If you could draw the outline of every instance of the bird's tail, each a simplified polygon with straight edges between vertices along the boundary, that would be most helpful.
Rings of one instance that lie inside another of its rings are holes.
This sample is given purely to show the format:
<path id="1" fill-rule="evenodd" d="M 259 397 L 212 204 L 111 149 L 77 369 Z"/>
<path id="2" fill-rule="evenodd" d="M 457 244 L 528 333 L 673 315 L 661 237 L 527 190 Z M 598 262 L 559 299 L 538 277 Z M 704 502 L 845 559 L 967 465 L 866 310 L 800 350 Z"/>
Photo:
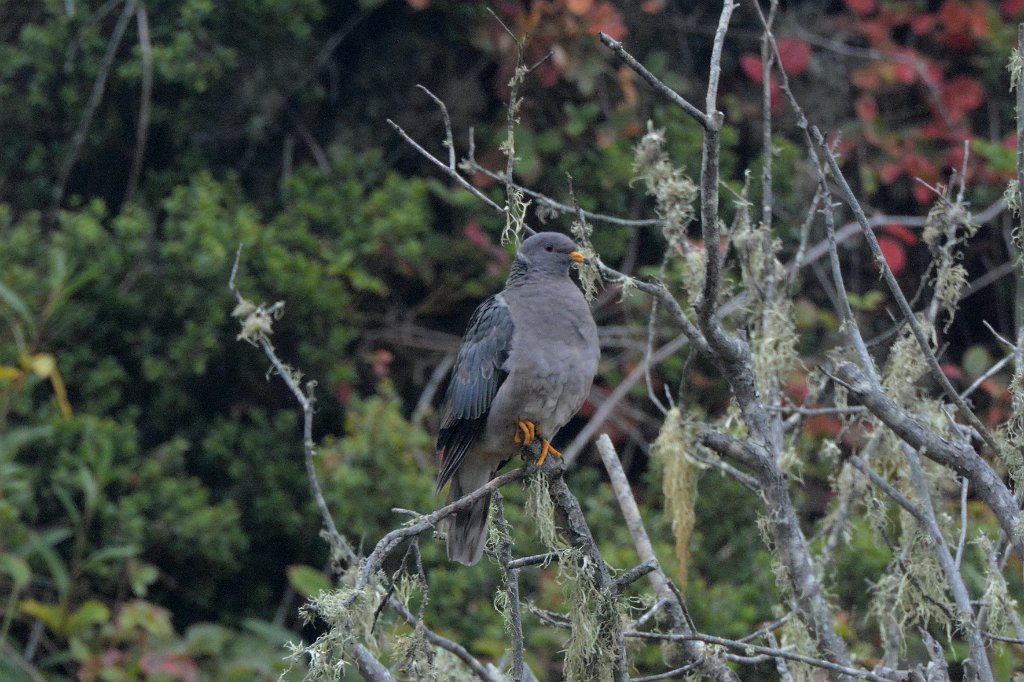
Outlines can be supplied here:
<path id="1" fill-rule="evenodd" d="M 447 533 L 447 550 L 448 558 L 468 566 L 475 565 L 481 559 L 486 541 L 488 516 L 491 496 L 489 494 L 473 502 L 472 506 L 450 517 Z M 487 477 L 472 476 L 465 462 L 452 478 L 448 496 L 448 504 L 471 492 L 486 484 L 490 477 L 489 472 L 483 472 Z"/>

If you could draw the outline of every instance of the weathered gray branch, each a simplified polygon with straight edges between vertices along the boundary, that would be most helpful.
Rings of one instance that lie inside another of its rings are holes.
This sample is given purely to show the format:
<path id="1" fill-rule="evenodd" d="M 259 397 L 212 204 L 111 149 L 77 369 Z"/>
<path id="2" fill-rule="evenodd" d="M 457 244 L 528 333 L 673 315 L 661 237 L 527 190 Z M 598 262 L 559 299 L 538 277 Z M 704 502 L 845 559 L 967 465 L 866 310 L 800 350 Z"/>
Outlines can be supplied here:
<path id="1" fill-rule="evenodd" d="M 968 479 L 975 492 L 993 511 L 1002 529 L 1007 535 L 1020 555 L 1024 557 L 1024 548 L 1020 536 L 1020 511 L 1014 498 L 1000 476 L 967 443 L 947 441 L 919 422 L 897 404 L 878 387 L 872 387 L 871 382 L 857 366 L 849 362 L 842 362 L 834 370 L 837 377 L 845 383 L 853 396 L 912 448 L 922 452 L 930 459 L 949 468 Z"/>

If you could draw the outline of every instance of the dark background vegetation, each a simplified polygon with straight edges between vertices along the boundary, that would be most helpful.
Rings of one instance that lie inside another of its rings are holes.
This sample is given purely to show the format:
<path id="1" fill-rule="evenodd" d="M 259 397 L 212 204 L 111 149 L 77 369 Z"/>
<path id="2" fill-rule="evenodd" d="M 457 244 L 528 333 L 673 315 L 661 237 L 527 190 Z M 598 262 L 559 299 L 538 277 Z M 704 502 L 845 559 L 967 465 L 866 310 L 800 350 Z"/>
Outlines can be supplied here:
<path id="1" fill-rule="evenodd" d="M 653 218 L 653 204 L 633 181 L 632 150 L 650 121 L 666 130 L 673 160 L 698 172 L 700 131 L 613 60 L 596 39 L 599 30 L 620 39 L 662 79 L 700 102 L 719 3 L 658 1 L 234 0 L 7 0 L 0 7 L 0 645 L 0 677 L 63 679 L 275 679 L 286 665 L 284 641 L 314 634 L 296 615 L 304 596 L 326 586 L 327 551 L 302 466 L 298 414 L 260 352 L 238 342 L 227 281 L 236 247 L 245 244 L 238 286 L 250 298 L 287 301 L 273 338 L 279 354 L 319 381 L 316 423 L 320 472 L 337 524 L 352 541 L 369 545 L 402 520 L 391 507 L 429 511 L 441 502 L 433 492 L 432 410 L 416 408 L 436 366 L 454 350 L 472 307 L 501 285 L 510 255 L 498 243 L 501 221 L 470 196 L 451 186 L 393 133 L 388 117 L 440 154 L 444 132 L 438 107 L 415 86 L 422 83 L 447 103 L 461 156 L 474 126 L 477 161 L 499 170 L 514 45 L 487 7 L 518 33 L 529 31 L 528 62 L 553 54 L 525 80 L 517 140 L 519 181 L 564 201 L 569 173 L 583 207 L 629 218 Z M 942 183 L 963 160 L 963 140 L 971 141 L 967 189 L 977 209 L 997 201 L 1013 174 L 1013 115 L 1005 66 L 1023 3 L 956 0 L 917 2 L 785 2 L 776 31 L 786 42 L 795 90 L 815 122 L 838 136 L 845 164 L 867 206 L 892 215 L 923 216 L 935 196 L 918 182 Z M 701 480 L 687 586 L 692 615 L 705 632 L 740 637 L 770 618 L 777 592 L 747 499 L 731 481 L 709 472 Z M 750 8 L 740 5 L 723 58 L 724 176 L 734 191 L 760 163 L 759 23 Z M 490 599 L 498 576 L 492 565 L 454 569 L 432 541 L 423 546 L 433 595 L 428 620 L 484 658 L 499 658 L 507 643 Z M 605 425 L 625 461 L 660 552 L 671 558 L 674 542 L 647 449 L 661 422 L 641 384 Z M 965 385 L 988 369 L 998 348 L 980 320 L 1013 337 L 1013 278 L 1002 277 L 975 292 L 949 330 L 943 363 Z M 594 308 L 603 332 L 603 362 L 589 413 L 644 356 L 648 302 L 605 290 Z M 828 581 L 853 641 L 869 630 L 868 587 L 892 556 L 854 525 L 848 551 Z M 633 566 L 632 547 L 590 452 L 569 477 L 612 566 Z M 776 138 L 776 226 L 790 255 L 814 184 L 799 147 L 786 133 Z M 665 244 L 660 230 L 597 224 L 593 242 L 604 260 L 636 275 L 656 271 Z M 798 305 L 801 354 L 810 369 L 835 339 L 838 326 L 811 267 Z M 821 418 L 805 441 L 804 495 L 796 498 L 809 525 L 826 511 L 829 469 L 812 454 L 839 431 L 838 421 Z M 865 333 L 889 328 L 885 295 L 859 246 L 846 249 Z M 890 264 L 912 293 L 929 258 L 916 233 L 894 219 L 881 238 Z M 963 257 L 972 280 L 1007 263 L 1006 222 L 985 225 Z M 543 676 L 558 677 L 564 634 L 532 623 L 528 627 L 529 663 Z M 719 376 L 698 361 L 688 368 L 694 403 L 711 414 L 726 409 L 729 394 Z M 997 374 L 974 399 L 985 420 L 996 426 L 1008 416 L 1007 377 Z M 524 575 L 526 595 L 554 609 L 565 597 L 543 569 Z M 683 371 L 682 356 L 657 367 L 654 380 L 675 389 Z M 504 189 L 480 174 L 479 186 L 500 200 Z M 508 506 L 514 528 L 524 519 L 515 494 Z M 1007 647 L 1000 669 L 1021 663 Z M 779 100 L 777 126 L 793 123 Z M 877 652 L 865 641 L 855 651 L 868 659 Z M 567 218 L 546 225 L 566 231 Z"/>

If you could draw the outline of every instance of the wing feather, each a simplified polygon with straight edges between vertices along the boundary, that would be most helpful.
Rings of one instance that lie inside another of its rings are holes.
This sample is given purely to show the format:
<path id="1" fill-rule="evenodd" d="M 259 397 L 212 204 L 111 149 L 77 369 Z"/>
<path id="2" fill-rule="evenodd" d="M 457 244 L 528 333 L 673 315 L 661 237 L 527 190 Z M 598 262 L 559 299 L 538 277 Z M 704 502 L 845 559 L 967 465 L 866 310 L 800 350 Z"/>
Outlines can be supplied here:
<path id="1" fill-rule="evenodd" d="M 494 397 L 507 375 L 505 364 L 511 348 L 514 327 L 511 315 L 503 298 L 499 294 L 484 300 L 473 313 L 452 371 L 452 375 L 441 407 L 441 425 L 435 451 L 442 461 L 437 488 L 442 488 L 456 471 L 469 450 L 482 432 Z"/>

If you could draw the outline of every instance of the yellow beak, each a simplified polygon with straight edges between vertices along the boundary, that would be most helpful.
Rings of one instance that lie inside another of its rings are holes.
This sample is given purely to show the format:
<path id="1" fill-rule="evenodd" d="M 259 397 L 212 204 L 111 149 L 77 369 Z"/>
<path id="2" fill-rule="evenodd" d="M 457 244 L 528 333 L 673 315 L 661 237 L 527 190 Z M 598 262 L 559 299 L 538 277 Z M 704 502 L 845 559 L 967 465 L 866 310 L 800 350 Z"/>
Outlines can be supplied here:
<path id="1" fill-rule="evenodd" d="M 578 263 L 583 263 L 588 264 L 591 262 L 583 254 L 577 251 L 574 251 L 568 254 L 570 258 Z"/>

